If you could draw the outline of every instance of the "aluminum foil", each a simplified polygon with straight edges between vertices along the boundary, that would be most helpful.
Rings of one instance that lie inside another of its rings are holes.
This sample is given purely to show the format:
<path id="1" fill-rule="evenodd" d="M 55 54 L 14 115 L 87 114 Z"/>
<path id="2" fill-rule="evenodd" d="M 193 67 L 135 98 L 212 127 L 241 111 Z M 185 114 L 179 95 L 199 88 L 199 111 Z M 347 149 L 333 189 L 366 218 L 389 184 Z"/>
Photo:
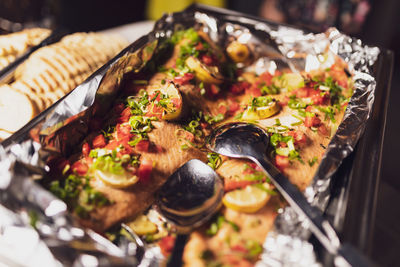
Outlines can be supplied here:
<path id="1" fill-rule="evenodd" d="M 258 72 L 289 67 L 293 71 L 308 70 L 330 64 L 335 56 L 339 56 L 348 63 L 349 72 L 353 74 L 355 91 L 346 111 L 344 118 L 327 149 L 311 185 L 306 189 L 305 194 L 311 203 L 324 210 L 330 197 L 330 187 L 333 175 L 345 157 L 351 153 L 364 129 L 373 105 L 376 80 L 373 73 L 373 66 L 379 55 L 379 48 L 364 46 L 359 40 L 353 39 L 333 29 L 321 34 L 306 33 L 301 30 L 264 21 L 233 12 L 199 6 L 194 6 L 183 12 L 166 15 L 155 24 L 154 30 L 131 45 L 90 77 L 67 96 L 55 104 L 18 132 L 0 145 L 0 216 L 8 220 L 0 219 L 0 241 L 10 229 L 20 231 L 32 230 L 30 223 L 35 220 L 36 236 L 24 235 L 26 239 L 42 247 L 44 243 L 51 253 L 50 258 L 52 265 L 83 266 L 123 266 L 127 265 L 158 266 L 162 258 L 158 250 L 148 249 L 142 258 L 138 256 L 138 244 L 131 242 L 116 245 L 92 231 L 81 228 L 67 212 L 66 205 L 34 181 L 50 170 L 44 163 L 48 157 L 56 153 L 68 155 L 87 133 L 90 127 L 90 117 L 101 116 L 107 113 L 109 106 L 124 81 L 125 75 L 140 71 L 152 57 L 155 48 L 163 38 L 170 36 L 174 30 L 184 27 L 200 27 L 209 34 L 212 40 L 221 46 L 232 39 L 248 44 L 257 60 L 251 67 Z M 319 266 L 313 247 L 308 241 L 307 223 L 287 206 L 276 219 L 275 228 L 268 236 L 264 245 L 264 251 L 257 266 Z M 329 55 L 322 59 L 321 55 Z"/>

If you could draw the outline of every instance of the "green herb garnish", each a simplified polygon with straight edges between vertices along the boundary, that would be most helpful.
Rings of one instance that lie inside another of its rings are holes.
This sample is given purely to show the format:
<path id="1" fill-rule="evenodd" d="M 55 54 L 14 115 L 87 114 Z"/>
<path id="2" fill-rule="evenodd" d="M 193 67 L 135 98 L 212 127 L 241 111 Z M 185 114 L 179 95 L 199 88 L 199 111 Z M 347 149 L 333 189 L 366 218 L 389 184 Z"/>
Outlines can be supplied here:
<path id="1" fill-rule="evenodd" d="M 207 154 L 208 163 L 207 164 L 212 168 L 215 170 L 216 169 L 222 164 L 222 160 L 219 154 L 214 152 L 212 152 Z"/>
<path id="2" fill-rule="evenodd" d="M 308 161 L 309 166 L 312 167 L 318 160 L 318 159 L 315 155 L 313 158 Z"/>

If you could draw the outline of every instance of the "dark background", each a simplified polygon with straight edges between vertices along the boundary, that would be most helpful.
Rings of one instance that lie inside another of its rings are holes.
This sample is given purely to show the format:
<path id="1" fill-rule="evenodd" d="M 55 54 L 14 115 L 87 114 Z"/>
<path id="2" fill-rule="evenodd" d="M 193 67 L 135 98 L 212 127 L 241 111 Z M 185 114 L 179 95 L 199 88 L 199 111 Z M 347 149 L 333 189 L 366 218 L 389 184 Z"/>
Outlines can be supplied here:
<path id="1" fill-rule="evenodd" d="M 381 266 L 399 266 L 398 259 L 400 251 L 400 162 L 400 59 L 400 16 L 397 12 L 400 8 L 400 1 L 395 0 L 370 1 L 372 6 L 362 30 L 355 36 L 362 39 L 365 43 L 394 51 L 395 60 L 384 143 L 381 179 L 378 190 L 376 216 L 371 254 L 372 258 Z M 0 32 L 15 31 L 27 26 L 37 24 L 50 27 L 65 27 L 73 31 L 80 31 L 99 30 L 137 21 L 145 20 L 145 9 L 146 1 L 142 0 L 49 0 L 0 0 Z M 238 11 L 255 15 L 259 15 L 261 0 L 247 1 L 232 0 L 227 2 L 227 7 Z"/>

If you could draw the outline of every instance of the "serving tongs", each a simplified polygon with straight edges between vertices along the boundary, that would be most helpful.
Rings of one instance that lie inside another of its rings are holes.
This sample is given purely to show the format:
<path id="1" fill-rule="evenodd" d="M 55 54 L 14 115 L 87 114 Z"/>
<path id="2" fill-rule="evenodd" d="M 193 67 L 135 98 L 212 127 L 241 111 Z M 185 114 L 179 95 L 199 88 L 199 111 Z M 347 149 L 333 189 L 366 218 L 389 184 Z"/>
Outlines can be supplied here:
<path id="1" fill-rule="evenodd" d="M 310 230 L 315 235 L 318 240 L 331 254 L 335 256 L 335 265 L 340 266 L 346 265 L 355 266 L 374 266 L 374 264 L 352 246 L 346 243 L 341 244 L 336 232 L 329 222 L 323 217 L 322 213 L 318 208 L 311 206 L 299 189 L 290 182 L 271 162 L 268 158 L 266 152 L 268 147 L 269 141 L 268 135 L 260 128 L 254 125 L 245 123 L 230 123 L 217 128 L 210 136 L 207 145 L 210 150 L 229 157 L 250 159 L 258 165 L 270 177 L 272 182 L 296 213 L 307 218 L 310 223 Z"/>

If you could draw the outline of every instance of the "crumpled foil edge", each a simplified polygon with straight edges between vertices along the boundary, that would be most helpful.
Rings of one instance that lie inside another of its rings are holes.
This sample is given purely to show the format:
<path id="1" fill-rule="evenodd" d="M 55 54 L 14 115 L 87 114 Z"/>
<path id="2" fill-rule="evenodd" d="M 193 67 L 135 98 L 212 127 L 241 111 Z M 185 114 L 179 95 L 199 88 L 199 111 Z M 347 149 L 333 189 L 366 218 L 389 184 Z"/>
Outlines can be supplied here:
<path id="1" fill-rule="evenodd" d="M 301 51 L 317 56 L 323 51 L 317 46 L 321 43 L 323 48 L 328 40 L 330 51 L 344 60 L 353 74 L 354 86 L 354 93 L 348 105 L 342 122 L 339 126 L 335 135 L 329 144 L 326 150 L 320 165 L 311 183 L 304 192 L 307 199 L 311 204 L 323 210 L 327 207 L 330 195 L 330 186 L 332 182 L 332 178 L 342 162 L 354 149 L 365 128 L 368 119 L 372 110 L 376 81 L 372 74 L 372 68 L 378 58 L 380 51 L 377 47 L 364 46 L 360 40 L 352 38 L 332 28 L 321 34 L 305 34 L 300 30 L 281 26 L 271 34 L 277 41 L 283 54 L 288 54 Z M 295 211 L 289 206 L 282 209 L 275 221 L 275 229 L 269 233 L 263 246 L 264 250 L 256 267 L 271 266 L 321 266 L 311 247 L 313 246 L 308 240 L 311 234 L 308 223 L 305 219 L 295 213 Z"/>

